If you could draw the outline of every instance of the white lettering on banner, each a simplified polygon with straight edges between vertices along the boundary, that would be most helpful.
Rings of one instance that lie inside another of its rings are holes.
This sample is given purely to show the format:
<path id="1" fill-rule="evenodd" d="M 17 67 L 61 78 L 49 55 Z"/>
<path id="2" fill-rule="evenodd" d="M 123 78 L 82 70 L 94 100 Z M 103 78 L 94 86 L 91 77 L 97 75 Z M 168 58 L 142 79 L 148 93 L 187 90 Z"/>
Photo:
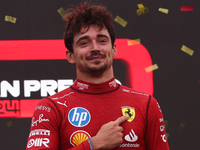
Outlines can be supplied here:
<path id="1" fill-rule="evenodd" d="M 131 128 L 131 132 L 129 132 L 129 134 L 125 136 L 125 140 L 129 142 L 134 142 L 138 140 L 138 137 L 132 129 Z"/>
<path id="2" fill-rule="evenodd" d="M 29 135 L 29 139 L 31 136 L 40 135 L 45 135 L 50 136 L 50 130 L 41 129 L 38 129 L 31 131 Z"/>
<path id="3" fill-rule="evenodd" d="M 49 107 L 45 107 L 47 106 L 39 105 L 41 106 L 36 106 L 35 110 L 44 110 L 48 112 L 50 112 L 51 108 Z"/>
<path id="4" fill-rule="evenodd" d="M 48 144 L 50 141 L 48 138 L 35 138 L 37 139 L 33 139 L 29 140 L 28 145 L 27 143 L 27 148 L 31 148 L 32 146 L 39 147 L 43 146 L 44 144 L 45 147 L 49 147 Z"/>
<path id="5" fill-rule="evenodd" d="M 57 82 L 54 80 L 42 80 L 41 83 L 41 96 L 44 97 L 48 96 L 49 95 L 47 94 L 52 95 L 56 94 L 55 90 L 57 89 Z"/>
<path id="6" fill-rule="evenodd" d="M 31 92 L 35 92 L 39 90 L 40 88 L 40 82 L 36 80 L 25 80 L 24 83 L 24 96 L 27 97 L 31 97 Z"/>
<path id="7" fill-rule="evenodd" d="M 8 81 L 2 81 L 1 84 L 0 88 L 1 90 L 1 96 L 0 97 L 7 97 L 7 93 L 9 92 L 13 97 L 18 97 L 20 94 L 20 84 L 19 80 L 14 80 L 13 82 L 13 86 L 11 85 L 10 84 Z"/>
<path id="8" fill-rule="evenodd" d="M 40 91 L 41 97 L 45 97 L 49 95 L 52 95 L 56 93 L 56 88 L 58 93 L 59 92 L 67 88 L 73 84 L 73 79 L 60 79 L 58 80 L 39 80 L 41 81 L 35 80 L 24 80 L 22 87 L 24 90 L 24 97 L 31 97 L 31 93 Z M 13 80 L 13 85 L 7 81 L 4 80 L 0 82 L 0 97 L 8 97 L 8 93 L 9 93 L 14 97 L 19 97 L 21 93 L 20 92 L 21 85 L 20 84 L 20 80 Z"/>
<path id="9" fill-rule="evenodd" d="M 32 126 L 37 126 L 37 123 L 40 123 L 44 121 L 49 121 L 49 119 L 42 119 L 43 115 L 44 114 L 40 114 L 39 117 L 39 119 L 35 121 L 35 117 L 32 118 Z"/>

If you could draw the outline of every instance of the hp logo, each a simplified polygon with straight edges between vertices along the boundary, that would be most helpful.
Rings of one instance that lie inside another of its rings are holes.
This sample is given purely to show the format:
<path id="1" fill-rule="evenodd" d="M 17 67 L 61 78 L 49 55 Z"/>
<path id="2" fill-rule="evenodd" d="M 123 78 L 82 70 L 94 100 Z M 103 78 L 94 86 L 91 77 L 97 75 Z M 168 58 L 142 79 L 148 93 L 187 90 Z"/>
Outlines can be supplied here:
<path id="1" fill-rule="evenodd" d="M 80 107 L 75 107 L 77 108 L 72 108 L 69 113 L 68 115 L 68 119 L 71 124 L 77 127 L 82 127 L 86 125 L 90 122 L 91 118 L 91 116 L 88 110 L 84 108 Z"/>

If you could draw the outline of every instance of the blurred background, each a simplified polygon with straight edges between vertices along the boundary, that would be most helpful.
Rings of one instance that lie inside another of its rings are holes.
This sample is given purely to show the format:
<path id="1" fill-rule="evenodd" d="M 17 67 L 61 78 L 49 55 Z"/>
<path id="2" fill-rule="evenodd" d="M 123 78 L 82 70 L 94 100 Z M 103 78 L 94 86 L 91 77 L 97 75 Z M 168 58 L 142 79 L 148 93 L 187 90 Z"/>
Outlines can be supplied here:
<path id="1" fill-rule="evenodd" d="M 147 87 L 151 88 L 148 94 L 152 94 L 158 101 L 162 110 L 164 117 L 169 145 L 171 150 L 179 150 L 198 149 L 199 145 L 198 141 L 200 132 L 198 119 L 200 111 L 200 66 L 200 46 L 199 42 L 200 36 L 200 20 L 199 16 L 200 12 L 200 2 L 196 0 L 176 0 L 172 1 L 166 0 L 106 0 L 91 0 L 92 3 L 105 5 L 113 15 L 113 21 L 116 33 L 116 39 L 120 40 L 125 39 L 138 41 L 135 43 L 130 41 L 126 44 L 139 54 L 141 50 L 136 48 L 140 45 L 145 51 L 153 66 L 151 70 L 146 72 L 147 76 L 152 80 L 152 83 L 143 82 L 143 76 L 138 79 L 143 87 Z M 65 22 L 62 20 L 63 10 L 74 5 L 77 6 L 82 0 L 1 0 L 0 3 L 0 150 L 25 150 L 31 122 L 31 114 L 34 107 L 41 98 L 53 94 L 58 91 L 71 85 L 76 77 L 75 71 L 73 65 L 70 65 L 65 58 L 65 48 L 62 40 L 65 29 Z M 134 88 L 134 84 L 129 83 L 134 76 L 129 70 L 132 66 L 121 59 L 114 59 L 114 69 L 116 77 L 121 83 L 130 87 Z M 56 85 L 55 91 L 47 92 L 42 88 Z M 127 52 L 127 56 L 134 55 L 129 50 L 120 48 L 120 51 Z M 141 62 L 148 61 L 140 55 L 137 55 Z M 50 85 L 44 83 L 48 80 Z M 147 69 L 147 65 L 143 70 Z"/>

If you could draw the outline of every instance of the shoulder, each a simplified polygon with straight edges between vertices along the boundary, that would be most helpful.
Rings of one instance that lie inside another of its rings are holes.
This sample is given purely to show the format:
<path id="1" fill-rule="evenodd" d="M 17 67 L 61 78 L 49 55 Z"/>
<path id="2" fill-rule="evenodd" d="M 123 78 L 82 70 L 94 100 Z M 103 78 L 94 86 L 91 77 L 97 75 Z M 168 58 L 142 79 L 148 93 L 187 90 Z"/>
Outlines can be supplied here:
<path id="1" fill-rule="evenodd" d="M 133 89 L 123 85 L 121 85 L 120 88 L 121 92 L 124 93 L 131 94 L 129 95 L 135 96 L 144 97 L 145 98 L 150 97 L 150 95 L 139 91 L 137 91 Z"/>
<path id="2" fill-rule="evenodd" d="M 57 93 L 51 96 L 47 97 L 47 99 L 54 101 L 59 101 L 57 100 L 62 101 L 64 101 L 69 97 L 74 94 L 75 91 L 73 90 L 69 87 L 70 88 L 64 89 L 64 90 Z"/>

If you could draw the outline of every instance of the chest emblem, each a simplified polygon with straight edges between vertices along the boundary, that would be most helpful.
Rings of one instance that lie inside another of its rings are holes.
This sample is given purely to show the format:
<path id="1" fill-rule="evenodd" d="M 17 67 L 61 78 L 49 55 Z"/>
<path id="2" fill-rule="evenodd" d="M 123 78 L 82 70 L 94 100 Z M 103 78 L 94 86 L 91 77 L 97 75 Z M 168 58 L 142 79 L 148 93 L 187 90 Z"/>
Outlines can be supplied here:
<path id="1" fill-rule="evenodd" d="M 134 142 L 138 140 L 138 137 L 132 129 L 131 128 L 131 132 L 125 136 L 125 140 L 129 142 Z"/>
<path id="2" fill-rule="evenodd" d="M 134 120 L 135 116 L 135 108 L 134 107 L 126 106 L 122 106 L 121 109 L 122 107 L 122 112 L 123 116 L 124 116 L 128 115 L 129 117 L 130 118 L 126 121 L 130 122 Z"/>
<path id="3" fill-rule="evenodd" d="M 68 115 L 68 119 L 71 124 L 76 127 L 81 127 L 85 126 L 90 122 L 91 118 L 91 116 L 88 110 L 84 108 L 80 107 L 74 107 L 76 108 L 72 108 L 69 113 Z"/>
<path id="4" fill-rule="evenodd" d="M 75 132 L 71 135 L 70 139 L 70 143 L 74 146 L 76 146 L 80 144 L 84 141 L 91 137 L 88 133 L 82 130 L 79 130 Z"/>

